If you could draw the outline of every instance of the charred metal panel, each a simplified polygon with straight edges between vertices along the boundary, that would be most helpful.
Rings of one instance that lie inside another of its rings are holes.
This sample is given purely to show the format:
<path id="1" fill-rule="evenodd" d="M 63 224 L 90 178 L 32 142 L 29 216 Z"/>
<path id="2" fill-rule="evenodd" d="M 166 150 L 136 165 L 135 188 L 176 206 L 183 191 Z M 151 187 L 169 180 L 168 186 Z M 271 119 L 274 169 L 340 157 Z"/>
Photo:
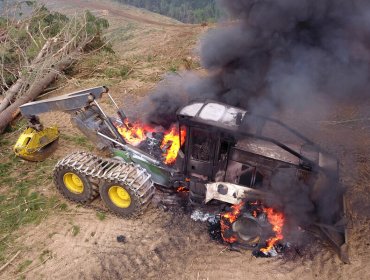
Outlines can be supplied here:
<path id="1" fill-rule="evenodd" d="M 254 139 L 250 137 L 246 137 L 238 142 L 236 147 L 242 150 L 268 158 L 296 165 L 300 164 L 299 158 L 298 158 L 287 151 L 272 143 L 262 140 L 258 139 Z M 299 147 L 296 147 L 296 150 L 299 150 Z M 236 152 L 232 153 L 237 156 Z"/>
<path id="2" fill-rule="evenodd" d="M 231 150 L 230 160 L 235 161 L 241 163 L 247 164 L 258 167 L 264 167 L 268 168 L 273 169 L 281 167 L 289 167 L 294 165 L 290 164 L 270 158 L 262 156 L 249 152 L 237 149 L 236 150 L 235 148 Z"/>

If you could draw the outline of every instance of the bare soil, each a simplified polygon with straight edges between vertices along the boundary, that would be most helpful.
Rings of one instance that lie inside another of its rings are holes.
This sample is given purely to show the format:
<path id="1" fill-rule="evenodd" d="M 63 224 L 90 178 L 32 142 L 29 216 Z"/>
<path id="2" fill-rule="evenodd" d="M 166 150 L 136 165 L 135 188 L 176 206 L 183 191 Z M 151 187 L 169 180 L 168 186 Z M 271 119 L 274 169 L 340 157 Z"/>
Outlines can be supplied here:
<path id="1" fill-rule="evenodd" d="M 341 179 L 348 188 L 347 198 L 350 206 L 351 222 L 349 226 L 349 249 L 351 264 L 343 264 L 336 255 L 323 245 L 316 244 L 313 249 L 290 258 L 280 258 L 260 259 L 252 257 L 249 251 L 235 252 L 209 238 L 205 224 L 191 220 L 189 215 L 180 206 L 175 210 L 166 211 L 153 205 L 137 220 L 124 220 L 109 214 L 102 220 L 98 219 L 95 209 L 82 208 L 66 202 L 70 210 L 58 216 L 50 216 L 37 226 L 29 226 L 20 230 L 17 243 L 24 245 L 21 254 L 1 275 L 1 279 L 14 279 L 17 274 L 17 266 L 25 260 L 33 260 L 31 264 L 22 275 L 29 279 L 282 279 L 370 279 L 370 165 L 369 161 L 370 131 L 370 121 L 340 122 L 344 120 L 369 119 L 370 103 L 365 102 L 359 105 L 333 104 L 333 114 L 324 118 L 306 119 L 296 111 L 283 116 L 287 121 L 296 122 L 297 116 L 301 117 L 301 124 L 312 129 L 312 137 L 337 155 L 341 161 Z M 137 9 L 130 8 L 106 1 L 88 0 L 46 1 L 51 8 L 71 11 L 83 9 L 91 9 L 110 19 L 112 36 L 123 26 L 131 23 L 136 25 L 131 38 L 123 43 L 115 39 L 113 47 L 124 62 L 136 59 L 135 74 L 127 80 L 117 81 L 110 86 L 112 94 L 129 113 L 135 113 L 135 105 L 156 84 L 156 80 L 145 80 L 147 76 L 160 78 L 167 70 L 166 65 L 172 61 L 190 56 L 197 57 L 193 53 L 197 41 L 206 28 L 181 24 L 170 19 Z M 71 125 L 67 114 L 51 113 L 41 116 L 46 125 L 57 123 L 63 134 L 71 136 L 80 135 Z M 100 81 L 92 78 L 80 79 L 69 81 L 64 88 L 52 94 L 63 94 L 80 88 L 98 85 Z M 82 149 L 77 145 L 72 147 L 62 138 L 53 157 L 58 159 L 75 150 Z M 57 194 L 51 181 L 44 187 L 49 194 Z M 149 63 L 145 58 L 149 55 L 155 56 L 155 63 Z M 125 243 L 116 242 L 119 235 L 125 236 Z"/>

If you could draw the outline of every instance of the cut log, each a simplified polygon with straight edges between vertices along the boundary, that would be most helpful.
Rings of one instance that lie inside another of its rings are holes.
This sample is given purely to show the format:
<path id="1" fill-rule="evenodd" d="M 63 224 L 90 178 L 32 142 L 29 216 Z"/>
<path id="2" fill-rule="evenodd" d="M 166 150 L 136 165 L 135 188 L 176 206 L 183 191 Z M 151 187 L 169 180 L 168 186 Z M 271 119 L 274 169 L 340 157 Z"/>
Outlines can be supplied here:
<path id="1" fill-rule="evenodd" d="M 56 79 L 60 72 L 64 70 L 74 62 L 80 53 L 78 50 L 68 57 L 60 61 L 54 65 L 53 70 L 45 74 L 42 78 L 38 80 L 33 82 L 29 89 L 20 97 L 16 99 L 14 103 L 7 107 L 4 111 L 0 113 L 0 135 L 4 131 L 7 126 L 14 118 L 14 114 L 20 106 L 35 99 L 36 97 Z"/>
<path id="2" fill-rule="evenodd" d="M 8 37 L 8 34 L 6 30 L 0 30 L 0 43 L 2 43 L 6 41 Z"/>
<path id="3" fill-rule="evenodd" d="M 23 78 L 25 77 L 20 76 L 16 82 L 4 93 L 4 97 L 0 104 L 0 112 L 4 111 L 8 106 L 14 98 L 19 91 L 24 87 L 24 88 L 28 86 L 26 83 L 26 79 Z M 38 54 L 34 59 L 31 64 L 31 68 L 35 68 L 36 66 L 42 59 L 46 54 L 47 53 L 52 41 L 52 39 L 48 39 Z"/>
<path id="4" fill-rule="evenodd" d="M 24 80 L 21 78 L 19 78 L 5 93 L 3 99 L 0 104 L 0 112 L 4 111 L 14 98 L 15 96 L 20 90 L 24 84 Z"/>

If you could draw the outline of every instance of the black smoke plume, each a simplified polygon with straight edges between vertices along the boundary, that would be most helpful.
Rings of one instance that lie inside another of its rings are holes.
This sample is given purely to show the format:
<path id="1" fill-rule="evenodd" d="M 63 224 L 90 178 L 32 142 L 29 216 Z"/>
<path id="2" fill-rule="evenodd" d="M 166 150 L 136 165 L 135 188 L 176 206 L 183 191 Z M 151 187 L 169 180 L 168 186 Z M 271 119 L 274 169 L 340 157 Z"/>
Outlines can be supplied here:
<path id="1" fill-rule="evenodd" d="M 229 18 L 210 31 L 202 38 L 200 45 L 200 57 L 202 66 L 207 70 L 207 74 L 200 75 L 192 72 L 184 72 L 167 76 L 142 105 L 144 111 L 149 112 L 146 117 L 146 122 L 167 126 L 176 121 L 176 110 L 193 100 L 202 99 L 212 99 L 247 109 L 252 112 L 269 116 L 290 108 L 297 108 L 314 112 L 318 107 L 317 98 L 326 102 L 333 102 L 340 99 L 355 101 L 370 97 L 367 91 L 370 87 L 370 1 L 357 0 L 220 0 L 219 4 Z M 295 180 L 294 174 L 278 174 L 272 178 L 270 191 L 277 194 L 275 200 L 264 202 L 283 211 L 287 217 L 286 236 L 290 240 L 299 239 L 299 226 L 323 224 L 334 226 L 344 188 L 338 185 L 336 176 L 330 176 L 326 186 L 314 192 L 307 186 Z"/>
<path id="2" fill-rule="evenodd" d="M 190 101 L 197 99 L 212 99 L 248 109 L 257 113 L 271 114 L 288 106 L 307 108 L 307 103 L 310 98 L 317 95 L 330 99 L 345 98 L 357 99 L 366 96 L 369 87 L 370 37 L 370 2 L 365 0 L 232 0 L 220 0 L 219 5 L 232 20 L 220 22 L 217 28 L 211 30 L 201 39 L 200 54 L 202 66 L 209 72 L 203 76 L 192 73 L 181 73 L 167 77 L 142 105 L 149 112 L 145 121 L 168 126 L 174 120 L 176 110 Z"/>
<path id="3" fill-rule="evenodd" d="M 325 225 L 342 235 L 344 232 L 344 224 L 335 225 L 341 218 L 343 200 L 342 200 L 345 189 L 338 181 L 337 175 L 335 170 L 327 171 L 322 171 L 318 173 L 319 177 L 314 181 L 310 185 L 296 179 L 296 170 L 292 169 L 282 169 L 277 171 L 272 177 L 270 186 L 267 190 L 271 195 L 263 199 L 263 203 L 271 207 L 284 213 L 285 219 L 283 231 L 284 235 L 284 240 L 295 243 L 299 243 L 304 236 L 302 230 L 308 230 L 321 225 Z"/>

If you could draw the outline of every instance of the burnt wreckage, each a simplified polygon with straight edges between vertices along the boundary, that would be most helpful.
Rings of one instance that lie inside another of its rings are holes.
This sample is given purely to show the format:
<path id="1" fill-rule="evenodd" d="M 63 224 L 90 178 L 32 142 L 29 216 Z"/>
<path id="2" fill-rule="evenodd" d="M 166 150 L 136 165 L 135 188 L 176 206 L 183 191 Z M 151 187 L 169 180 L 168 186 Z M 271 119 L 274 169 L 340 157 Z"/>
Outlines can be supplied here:
<path id="1" fill-rule="evenodd" d="M 266 219 L 259 219 L 260 213 L 267 212 L 271 209 L 262 206 L 271 202 L 270 208 L 278 204 L 283 212 L 285 207 L 284 202 L 290 203 L 301 190 L 298 186 L 304 188 L 305 200 L 309 200 L 311 217 L 296 226 L 313 233 L 330 244 L 337 252 L 343 261 L 347 262 L 345 203 L 343 195 L 343 188 L 339 182 L 338 173 L 338 161 L 307 138 L 278 120 L 262 116 L 250 114 L 244 110 L 216 102 L 194 102 L 178 111 L 178 119 L 180 126 L 186 127 L 187 138 L 183 147 L 183 173 L 191 178 L 189 186 L 190 190 L 189 199 L 191 203 L 209 202 L 214 199 L 235 205 L 229 213 L 222 214 L 221 226 L 229 222 L 222 230 L 229 230 L 228 237 L 224 231 L 223 239 L 231 243 L 236 242 L 253 248 L 265 246 L 265 237 Z M 284 221 L 277 211 L 270 221 L 274 228 Z M 307 201 L 297 201 L 292 207 L 296 206 L 299 213 L 299 202 L 307 203 Z M 281 228 L 275 231 L 276 236 L 282 236 Z M 299 220 L 298 213 L 290 215 Z M 300 144 L 287 144 L 290 140 Z M 275 139 L 285 138 L 284 143 Z M 290 187 L 298 190 L 288 190 Z M 283 196 L 290 196 L 287 200 Z M 270 217 L 268 212 L 265 216 Z"/>
<path id="2" fill-rule="evenodd" d="M 231 205 L 231 212 L 221 214 L 222 237 L 226 242 L 243 244 L 252 248 L 261 248 L 283 238 L 283 228 L 290 223 L 289 218 L 294 217 L 296 227 L 314 234 L 332 246 L 346 263 L 348 259 L 346 247 L 345 204 L 338 177 L 338 161 L 299 133 L 277 120 L 261 116 L 253 115 L 244 110 L 214 101 L 194 102 L 178 110 L 177 121 L 168 132 L 147 126 L 139 126 L 131 124 L 122 110 L 117 107 L 118 118 L 108 117 L 97 101 L 105 92 L 111 98 L 106 87 L 99 87 L 45 100 L 29 103 L 20 107 L 23 115 L 34 122 L 29 125 L 37 130 L 34 124 L 35 115 L 52 110 L 62 110 L 70 113 L 73 124 L 101 149 L 105 148 L 111 151 L 113 158 L 106 159 L 86 152 L 73 153 L 60 160 L 54 170 L 54 181 L 59 191 L 67 198 L 77 202 L 88 203 L 99 195 L 110 210 L 121 217 L 130 217 L 138 214 L 149 204 L 156 187 L 173 189 L 184 188 L 189 190 L 189 204 L 208 204 L 211 200 Z M 291 203 L 295 196 L 284 199 L 296 192 L 303 192 L 309 201 L 310 206 L 304 219 L 291 215 L 292 210 L 287 207 L 297 205 L 297 213 L 301 206 L 301 199 Z M 286 144 L 294 137 L 299 144 L 293 145 Z M 277 141 L 280 136 L 289 141 Z M 283 214 L 287 221 L 282 224 Z M 266 232 L 270 232 L 273 236 L 266 236 Z M 260 217 L 267 217 L 268 221 Z"/>

